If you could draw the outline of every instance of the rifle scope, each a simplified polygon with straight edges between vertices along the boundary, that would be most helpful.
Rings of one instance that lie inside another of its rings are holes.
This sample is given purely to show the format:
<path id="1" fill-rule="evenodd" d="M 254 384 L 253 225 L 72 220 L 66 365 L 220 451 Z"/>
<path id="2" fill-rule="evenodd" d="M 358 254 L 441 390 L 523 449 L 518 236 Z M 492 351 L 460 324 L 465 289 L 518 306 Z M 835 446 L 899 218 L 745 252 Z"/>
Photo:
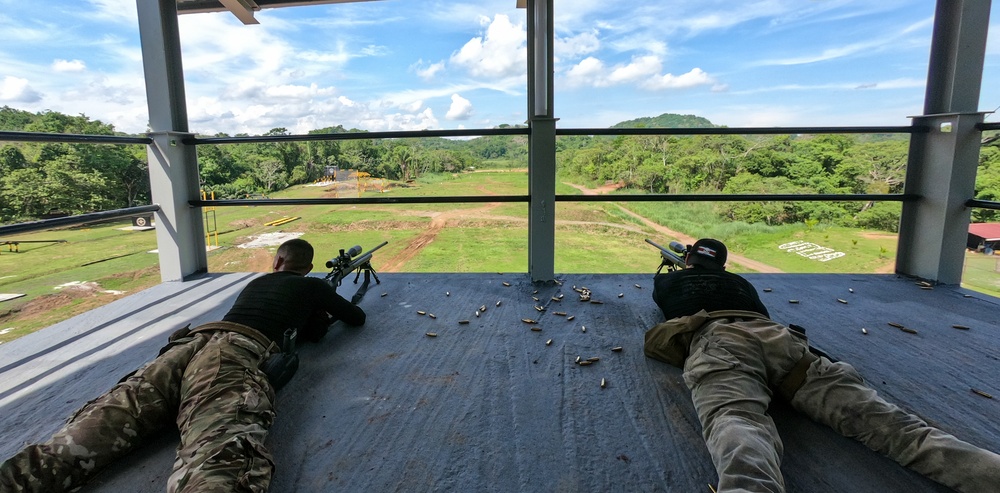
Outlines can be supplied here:
<path id="1" fill-rule="evenodd" d="M 362 252 L 362 247 L 359 245 L 355 245 L 349 249 L 346 253 L 342 248 L 338 257 L 327 261 L 325 265 L 328 268 L 332 268 L 337 265 L 344 260 L 348 261 Z"/>

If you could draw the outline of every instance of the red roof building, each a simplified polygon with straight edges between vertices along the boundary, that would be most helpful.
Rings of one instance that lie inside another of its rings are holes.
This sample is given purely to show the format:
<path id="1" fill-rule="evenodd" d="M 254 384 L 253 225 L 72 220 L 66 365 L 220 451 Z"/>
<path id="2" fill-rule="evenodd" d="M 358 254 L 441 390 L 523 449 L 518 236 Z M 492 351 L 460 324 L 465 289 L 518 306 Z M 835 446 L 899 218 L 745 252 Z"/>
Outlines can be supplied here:
<path id="1" fill-rule="evenodd" d="M 995 249 L 995 244 L 1000 241 L 1000 223 L 973 223 L 969 225 L 969 230 L 967 244 L 968 248 L 976 250 L 990 249 L 991 251 Z"/>

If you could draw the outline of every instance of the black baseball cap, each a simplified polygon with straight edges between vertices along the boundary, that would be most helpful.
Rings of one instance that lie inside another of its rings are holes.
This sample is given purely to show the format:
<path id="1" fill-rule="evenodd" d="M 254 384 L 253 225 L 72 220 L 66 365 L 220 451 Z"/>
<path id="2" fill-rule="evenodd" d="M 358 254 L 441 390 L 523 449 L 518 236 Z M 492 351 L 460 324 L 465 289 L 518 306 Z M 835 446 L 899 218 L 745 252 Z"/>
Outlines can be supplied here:
<path id="1" fill-rule="evenodd" d="M 708 238 L 698 239 L 689 249 L 687 260 L 688 265 L 699 265 L 720 270 L 724 269 L 727 258 L 727 248 L 723 243 L 717 240 Z"/>

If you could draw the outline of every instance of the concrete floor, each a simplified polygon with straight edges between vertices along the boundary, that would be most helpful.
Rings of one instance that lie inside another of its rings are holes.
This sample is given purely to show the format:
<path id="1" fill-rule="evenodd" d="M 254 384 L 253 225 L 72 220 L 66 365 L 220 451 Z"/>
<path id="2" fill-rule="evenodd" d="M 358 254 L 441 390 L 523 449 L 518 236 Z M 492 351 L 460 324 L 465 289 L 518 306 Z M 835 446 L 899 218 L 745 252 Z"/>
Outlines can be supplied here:
<path id="1" fill-rule="evenodd" d="M 385 273 L 361 303 L 369 318 L 364 328 L 333 327 L 323 342 L 301 348 L 302 365 L 294 380 L 278 394 L 278 417 L 268 442 L 278 467 L 270 491 L 646 491 L 707 492 L 716 479 L 680 370 L 642 356 L 643 332 L 663 318 L 651 300 L 651 275 L 565 275 L 562 284 L 532 285 L 525 274 L 439 274 Z M 955 287 L 920 288 L 914 281 L 892 275 L 750 274 L 775 320 L 806 326 L 811 342 L 836 358 L 853 363 L 880 394 L 969 442 L 1000 452 L 1000 401 L 974 393 L 971 388 L 1000 397 L 1000 300 Z M 220 319 L 253 273 L 214 274 L 183 283 L 166 283 L 0 346 L 0 456 L 7 458 L 27 442 L 45 439 L 75 409 L 154 356 L 174 328 Z M 862 491 L 897 492 L 948 491 L 781 405 L 772 406 L 785 447 L 783 468 L 789 492 Z M 164 492 L 178 437 L 167 433 L 103 474 L 83 492 Z M 580 302 L 572 286 L 588 287 L 602 304 Z M 601 358 L 589 367 L 575 365 L 576 356 Z M 892 321 L 916 330 L 913 335 L 887 325 Z M 341 292 L 349 297 L 354 287 L 346 283 Z"/>

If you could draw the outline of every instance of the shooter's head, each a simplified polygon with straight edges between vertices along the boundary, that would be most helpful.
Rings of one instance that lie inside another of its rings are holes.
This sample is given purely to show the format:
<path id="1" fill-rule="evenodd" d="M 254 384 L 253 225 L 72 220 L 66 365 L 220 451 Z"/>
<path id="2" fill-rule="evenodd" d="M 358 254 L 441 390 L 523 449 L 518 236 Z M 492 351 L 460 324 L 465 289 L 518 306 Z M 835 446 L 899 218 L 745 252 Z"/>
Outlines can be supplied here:
<path id="1" fill-rule="evenodd" d="M 692 266 L 697 265 L 706 268 L 716 270 L 724 270 L 727 257 L 727 248 L 723 243 L 717 240 L 708 238 L 698 239 L 689 249 L 686 259 L 687 266 Z"/>
<path id="2" fill-rule="evenodd" d="M 273 268 L 274 272 L 283 271 L 289 271 L 299 273 L 303 275 L 308 274 L 313 268 L 312 262 L 314 254 L 314 249 L 307 241 L 297 238 L 286 241 L 280 245 L 274 257 Z"/>

